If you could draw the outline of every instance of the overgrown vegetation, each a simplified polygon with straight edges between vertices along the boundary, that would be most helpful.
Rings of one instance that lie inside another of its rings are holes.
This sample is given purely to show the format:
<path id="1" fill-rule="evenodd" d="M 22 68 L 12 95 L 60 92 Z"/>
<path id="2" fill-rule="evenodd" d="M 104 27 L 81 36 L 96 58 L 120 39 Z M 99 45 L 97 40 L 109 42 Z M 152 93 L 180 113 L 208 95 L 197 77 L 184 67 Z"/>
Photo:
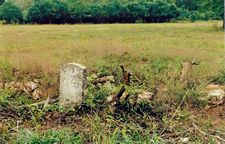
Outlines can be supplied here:
<path id="1" fill-rule="evenodd" d="M 130 1 L 124 0 L 110 0 L 104 1 L 100 0 L 96 1 L 83 1 L 75 0 L 77 1 L 66 0 L 62 1 L 58 0 L 41 0 L 20 2 L 11 0 L 12 1 L 6 2 L 1 6 L 0 18 L 8 23 L 20 23 L 24 22 L 29 23 L 48 24 L 53 23 L 57 24 L 68 23 L 140 23 L 165 22 L 177 20 L 189 20 L 193 21 L 200 20 L 219 20 L 223 19 L 223 0 L 194 0 L 190 1 L 182 0 L 134 0 Z M 9 9 L 8 5 L 13 3 L 13 7 L 17 9 L 17 14 L 12 11 L 4 11 L 4 9 Z M 2 17 L 1 15 L 7 15 L 8 17 Z M 21 20 L 21 15 L 23 10 L 23 16 Z M 24 9 L 20 11 L 19 7 Z M 20 17 L 18 19 L 18 13 L 20 14 Z M 16 17 L 18 20 L 14 21 Z M 17 7 L 15 3 L 19 5 Z"/>
<path id="2" fill-rule="evenodd" d="M 184 85 L 179 81 L 182 61 L 169 58 L 151 58 L 133 57 L 126 53 L 122 56 L 110 55 L 103 58 L 91 67 L 88 76 L 88 87 L 86 91 L 86 99 L 81 106 L 75 109 L 71 108 L 64 109 L 58 105 L 58 88 L 48 98 L 44 97 L 38 100 L 34 100 L 32 96 L 8 89 L 0 90 L 0 115 L 1 117 L 0 122 L 1 142 L 26 143 L 90 143 L 158 143 L 162 143 L 178 141 L 184 137 L 191 137 L 189 142 L 203 142 L 220 141 L 220 139 L 212 138 L 205 140 L 201 133 L 197 136 L 191 132 L 198 130 L 194 128 L 184 133 L 185 128 L 189 128 L 191 123 L 198 125 L 202 123 L 194 120 L 202 117 L 192 118 L 192 111 L 187 112 L 190 109 L 202 110 L 208 104 L 200 99 L 206 95 L 201 92 L 203 83 L 199 84 L 197 79 L 190 79 L 188 85 Z M 125 92 L 119 100 L 114 104 L 110 104 L 108 100 L 109 97 L 118 93 L 123 85 L 125 88 Z M 151 99 L 140 99 L 140 94 L 145 91 L 153 94 Z M 124 72 L 129 72 L 131 76 L 128 82 L 123 80 Z M 41 75 L 36 77 L 43 83 L 44 79 Z M 114 79 L 104 80 L 98 80 L 110 76 Z M 28 77 L 33 73 L 27 73 L 24 77 Z M 52 81 L 58 81 L 55 76 Z M 215 128 L 212 126 L 208 126 L 208 129 Z M 14 80 L 20 80 L 16 76 Z M 173 138 L 168 135 L 174 134 Z"/>

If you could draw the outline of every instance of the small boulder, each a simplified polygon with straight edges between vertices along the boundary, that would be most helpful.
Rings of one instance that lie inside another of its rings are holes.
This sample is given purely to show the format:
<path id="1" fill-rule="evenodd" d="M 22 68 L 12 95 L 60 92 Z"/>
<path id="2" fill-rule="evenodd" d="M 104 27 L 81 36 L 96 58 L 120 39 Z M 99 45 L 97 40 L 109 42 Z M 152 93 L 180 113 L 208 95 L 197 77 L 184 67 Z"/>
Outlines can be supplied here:
<path id="1" fill-rule="evenodd" d="M 97 79 L 98 83 L 102 83 L 111 82 L 111 83 L 115 82 L 114 76 L 104 76 L 106 77 L 102 77 Z"/>
<path id="2" fill-rule="evenodd" d="M 35 82 L 31 81 L 25 84 L 25 90 L 23 91 L 27 92 L 25 91 L 29 92 L 33 92 L 36 88 L 37 90 L 38 86 Z"/>
<path id="3" fill-rule="evenodd" d="M 188 137 L 184 137 L 186 138 L 180 138 L 180 142 L 183 143 L 188 143 L 190 138 Z"/>
<path id="4" fill-rule="evenodd" d="M 225 94 L 224 90 L 220 89 L 216 89 L 218 90 L 212 90 L 208 92 L 208 102 L 211 104 L 217 105 L 221 105 L 224 104 L 225 100 Z"/>
<path id="5" fill-rule="evenodd" d="M 5 89 L 13 89 L 15 82 L 11 82 L 9 83 L 5 83 L 5 87 L 4 85 Z"/>
<path id="6" fill-rule="evenodd" d="M 33 99 L 37 100 L 40 99 L 43 94 L 41 90 L 37 89 L 33 91 L 32 95 Z"/>
<path id="7" fill-rule="evenodd" d="M 154 99 L 153 94 L 152 92 L 147 92 L 145 91 L 143 92 L 139 94 L 138 93 L 138 97 L 137 102 L 139 102 L 143 100 L 152 101 Z"/>
<path id="8" fill-rule="evenodd" d="M 14 90 L 19 91 L 23 91 L 24 87 L 23 83 L 17 82 L 15 83 L 14 84 L 13 88 L 14 86 Z"/>
<path id="9" fill-rule="evenodd" d="M 111 95 L 109 96 L 108 96 L 106 101 L 109 103 L 111 103 L 115 97 L 115 95 Z"/>

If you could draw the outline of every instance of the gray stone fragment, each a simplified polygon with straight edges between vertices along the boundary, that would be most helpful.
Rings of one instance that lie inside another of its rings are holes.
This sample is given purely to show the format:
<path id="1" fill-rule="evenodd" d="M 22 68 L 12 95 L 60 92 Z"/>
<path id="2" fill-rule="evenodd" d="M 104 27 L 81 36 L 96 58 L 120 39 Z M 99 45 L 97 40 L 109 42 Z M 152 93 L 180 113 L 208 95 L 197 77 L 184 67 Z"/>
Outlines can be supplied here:
<path id="1" fill-rule="evenodd" d="M 212 90 L 208 92 L 208 99 L 209 103 L 216 105 L 219 105 L 224 103 L 225 99 L 225 94 L 224 90 L 220 89 L 216 90 Z"/>

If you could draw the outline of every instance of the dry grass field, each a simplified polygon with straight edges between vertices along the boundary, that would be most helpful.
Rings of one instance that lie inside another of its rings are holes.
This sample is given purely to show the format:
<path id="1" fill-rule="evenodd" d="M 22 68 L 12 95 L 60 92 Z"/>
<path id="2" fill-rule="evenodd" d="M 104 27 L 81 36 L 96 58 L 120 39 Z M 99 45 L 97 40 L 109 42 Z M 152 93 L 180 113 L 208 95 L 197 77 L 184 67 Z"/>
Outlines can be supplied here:
<path id="1" fill-rule="evenodd" d="M 174 59 L 189 60 L 195 58 L 201 63 L 199 73 L 199 75 L 212 75 L 220 69 L 223 64 L 224 52 L 224 41 L 223 32 L 215 29 L 222 24 L 219 22 L 199 22 L 197 23 L 185 23 L 149 24 L 131 24 L 89 25 L 22 25 L 24 26 L 16 25 L 0 25 L 0 59 L 12 63 L 17 67 L 25 68 L 29 67 L 31 68 L 39 65 L 42 67 L 56 67 L 60 64 L 67 62 L 75 62 L 82 63 L 86 65 L 90 65 L 94 63 L 103 56 L 111 54 L 116 54 L 120 55 L 126 51 L 134 56 L 149 57 L 169 57 Z"/>
<path id="2" fill-rule="evenodd" d="M 42 143 L 46 144 L 55 143 L 135 143 L 139 144 L 148 143 L 180 143 L 184 142 L 191 143 L 221 143 L 225 142 L 224 104 L 212 105 L 207 99 L 206 86 L 213 82 L 217 82 L 222 87 L 225 80 L 224 67 L 224 33 L 220 27 L 223 23 L 217 20 L 210 22 L 180 23 L 150 24 L 105 24 L 95 25 L 91 24 L 79 25 L 0 25 L 0 87 L 0 122 L 0 143 Z M 58 102 L 59 83 L 58 74 L 60 65 L 69 62 L 76 62 L 88 66 L 88 86 L 85 92 L 86 99 L 79 108 L 63 109 Z M 195 59 L 198 65 L 194 66 L 186 84 L 180 81 L 183 61 L 191 61 Z M 109 96 L 117 95 L 121 87 L 125 87 L 125 92 L 116 104 L 112 105 L 107 102 Z M 30 81 L 35 82 L 40 93 L 26 93 L 25 86 Z M 144 93 L 153 93 L 151 100 L 142 99 L 138 102 L 138 97 Z M 130 80 L 125 83 L 123 79 L 126 74 L 130 74 Z M 104 79 L 112 76 L 112 81 L 108 80 L 100 83 L 99 79 Z"/>

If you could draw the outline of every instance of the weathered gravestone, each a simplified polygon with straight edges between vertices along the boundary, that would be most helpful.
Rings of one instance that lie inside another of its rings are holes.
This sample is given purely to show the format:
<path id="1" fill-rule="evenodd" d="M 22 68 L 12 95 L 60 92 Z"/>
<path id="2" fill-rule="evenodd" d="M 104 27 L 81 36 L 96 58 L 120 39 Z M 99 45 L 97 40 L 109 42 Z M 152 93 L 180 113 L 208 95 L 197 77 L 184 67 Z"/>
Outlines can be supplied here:
<path id="1" fill-rule="evenodd" d="M 86 87 L 87 80 L 87 68 L 84 66 L 80 64 L 73 63 L 70 63 L 63 65 L 60 70 L 60 105 L 65 107 L 70 106 L 78 106 L 83 102 L 84 98 L 84 91 Z"/>

